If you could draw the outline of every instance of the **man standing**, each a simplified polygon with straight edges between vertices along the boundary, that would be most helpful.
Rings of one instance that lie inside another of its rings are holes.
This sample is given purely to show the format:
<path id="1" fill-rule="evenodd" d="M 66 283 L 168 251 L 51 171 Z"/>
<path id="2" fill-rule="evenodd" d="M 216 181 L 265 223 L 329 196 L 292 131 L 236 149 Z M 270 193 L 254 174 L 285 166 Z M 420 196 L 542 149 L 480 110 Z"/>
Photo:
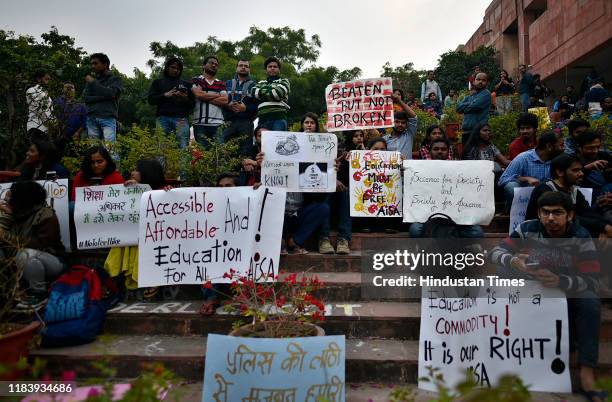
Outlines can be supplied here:
<path id="1" fill-rule="evenodd" d="M 184 149 L 188 146 L 189 140 L 189 125 L 188 116 L 194 105 L 194 97 L 191 91 L 189 82 L 180 79 L 183 71 L 183 62 L 179 59 L 175 57 L 168 59 L 165 63 L 163 73 L 163 77 L 153 81 L 148 94 L 148 103 L 156 106 L 157 127 L 162 129 L 167 134 L 174 132 L 180 149 Z"/>
<path id="2" fill-rule="evenodd" d="M 259 82 L 251 89 L 251 96 L 259 102 L 258 109 L 259 125 L 273 131 L 287 131 L 287 110 L 289 109 L 288 100 L 290 92 L 290 83 L 288 79 L 280 77 L 281 63 L 276 57 L 268 57 L 263 64 L 267 74 L 267 79 Z"/>
<path id="3" fill-rule="evenodd" d="M 228 94 L 229 103 L 224 106 L 224 114 L 227 127 L 223 133 L 223 140 L 224 142 L 237 137 L 245 137 L 241 140 L 240 149 L 240 155 L 246 156 L 253 144 L 253 131 L 254 127 L 253 122 L 257 114 L 257 106 L 249 96 L 250 90 L 255 83 L 250 76 L 250 66 L 249 61 L 240 59 L 237 64 L 235 76 L 226 82 L 226 90 Z"/>
<path id="4" fill-rule="evenodd" d="M 468 90 L 472 90 L 476 76 L 480 73 L 481 73 L 481 70 L 479 66 L 475 66 L 473 72 L 474 70 L 473 74 L 468 77 Z"/>
<path id="5" fill-rule="evenodd" d="M 224 121 L 222 109 L 228 102 L 225 82 L 215 78 L 219 64 L 218 57 L 210 55 L 205 58 L 202 65 L 203 71 L 203 75 L 194 78 L 191 90 L 196 99 L 195 106 L 192 117 L 192 121 L 194 128 L 194 135 L 197 142 L 205 148 L 209 146 L 211 140 L 216 140 L 217 129 Z"/>
<path id="6" fill-rule="evenodd" d="M 472 88 L 469 95 L 461 101 L 457 103 L 457 111 L 464 114 L 462 128 L 464 133 L 469 133 L 473 128 L 479 124 L 484 124 L 488 122 L 489 115 L 492 99 L 490 91 L 487 88 L 488 82 L 488 78 L 486 74 L 481 72 L 476 75 Z M 467 137 L 462 140 L 466 144 Z"/>
<path id="7" fill-rule="evenodd" d="M 75 100 L 75 85 L 69 81 L 63 84 L 63 95 L 57 98 L 56 102 L 58 113 L 58 118 L 59 128 L 61 132 L 61 136 L 57 139 L 56 144 L 60 160 L 64 154 L 67 144 L 74 140 L 78 141 L 86 128 L 87 122 L 87 112 L 85 106 Z"/>
<path id="8" fill-rule="evenodd" d="M 434 71 L 427 71 L 427 79 L 422 83 L 421 88 L 421 101 L 424 102 L 428 99 L 430 92 L 436 94 L 437 99 L 442 100 L 443 98 L 441 89 L 439 85 L 435 80 L 435 76 Z"/>
<path id="9" fill-rule="evenodd" d="M 52 101 L 46 89 L 50 80 L 50 75 L 43 70 L 36 72 L 35 77 L 37 84 L 31 87 L 26 90 L 26 98 L 28 106 L 28 119 L 26 127 L 28 136 L 30 140 L 39 139 L 48 139 L 48 129 L 47 124 L 52 118 Z"/>
<path id="10" fill-rule="evenodd" d="M 510 143 L 509 148 L 509 160 L 513 159 L 523 152 L 534 148 L 536 144 L 536 136 L 538 125 L 538 118 L 535 114 L 529 113 L 522 113 L 517 120 L 517 128 L 519 132 L 519 136 Z"/>
<path id="11" fill-rule="evenodd" d="M 521 78 L 519 84 L 519 93 L 522 106 L 523 112 L 527 112 L 530 105 L 530 98 L 533 94 L 535 85 L 535 80 L 533 75 L 527 71 L 528 67 L 522 63 L 519 67 L 519 71 Z"/>
<path id="12" fill-rule="evenodd" d="M 506 169 L 499 180 L 498 185 L 504 189 L 506 204 L 506 209 L 509 210 L 514 196 L 514 188 L 524 186 L 536 186 L 543 182 L 547 181 L 551 178 L 550 163 L 553 158 L 563 152 L 563 138 L 553 131 L 546 131 L 539 136 L 537 147 L 522 153 L 515 158 Z"/>
<path id="13" fill-rule="evenodd" d="M 114 144 L 116 139 L 118 112 L 118 102 L 120 94 L 123 90 L 123 86 L 121 78 L 113 75 L 110 71 L 110 61 L 107 55 L 100 53 L 95 53 L 90 56 L 91 65 L 95 78 L 91 73 L 85 76 L 86 85 L 83 95 L 84 102 L 87 109 L 87 132 L 89 138 L 101 139 L 110 144 Z"/>
<path id="14" fill-rule="evenodd" d="M 457 95 L 454 89 L 450 89 L 448 94 L 444 100 L 444 107 L 451 107 L 455 104 L 457 103 Z"/>
<path id="15" fill-rule="evenodd" d="M 418 121 L 416 114 L 406 103 L 404 103 L 399 95 L 393 93 L 392 98 L 395 103 L 399 104 L 403 111 L 394 113 L 394 125 L 392 134 L 388 134 L 383 137 L 387 143 L 387 151 L 397 151 L 401 152 L 403 159 L 412 159 L 413 141 L 417 131 Z"/>

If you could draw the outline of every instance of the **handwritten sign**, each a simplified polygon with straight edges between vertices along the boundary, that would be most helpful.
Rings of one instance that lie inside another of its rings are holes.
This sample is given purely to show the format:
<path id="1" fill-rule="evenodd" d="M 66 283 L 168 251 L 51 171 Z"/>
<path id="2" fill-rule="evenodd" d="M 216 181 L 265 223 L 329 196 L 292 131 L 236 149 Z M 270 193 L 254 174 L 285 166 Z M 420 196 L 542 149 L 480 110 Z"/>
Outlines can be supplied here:
<path id="1" fill-rule="evenodd" d="M 47 191 L 47 197 L 46 201 L 49 206 L 54 209 L 59 222 L 62 243 L 67 251 L 71 250 L 69 218 L 68 179 L 60 179 L 55 181 L 45 181 L 47 180 L 36 181 Z M 4 200 L 6 195 L 13 183 L 0 183 L 0 200 Z"/>
<path id="2" fill-rule="evenodd" d="M 448 215 L 458 224 L 462 225 L 489 224 L 493 218 L 495 210 L 493 161 L 440 161 L 418 160 L 405 160 L 403 164 L 404 168 L 404 195 L 403 202 L 404 222 L 425 222 L 432 214 L 441 213 Z"/>
<path id="3" fill-rule="evenodd" d="M 510 212 L 510 216 L 509 235 L 515 230 L 518 225 L 525 221 L 525 218 L 528 206 L 534 187 L 529 186 L 527 187 L 518 187 L 514 188 L 514 196 Z M 592 199 L 592 188 L 583 188 L 579 187 L 578 189 L 584 196 L 587 202 L 591 205 Z"/>
<path id="4" fill-rule="evenodd" d="M 180 188 L 169 191 L 154 191 L 145 193 L 141 200 L 139 238 L 139 287 L 186 284 L 201 284 L 209 280 L 219 284 L 231 280 L 221 277 L 233 267 L 239 274 L 252 276 L 256 281 L 267 275 L 278 275 L 278 270 L 286 193 L 281 189 L 260 188 L 254 191 L 250 186 L 229 188 Z"/>
<path id="5" fill-rule="evenodd" d="M 122 184 L 85 187 L 76 187 L 76 194 L 74 216 L 75 225 L 77 232 L 77 249 L 89 249 L 138 245 L 138 232 L 140 199 L 143 193 L 150 190 L 150 186 L 141 184 L 128 186 Z"/>
<path id="6" fill-rule="evenodd" d="M 262 185 L 270 187 L 283 188 L 291 192 L 334 192 L 336 188 L 336 180 L 335 159 L 337 155 L 337 137 L 332 134 L 311 134 L 291 132 L 276 132 L 268 131 L 263 133 L 262 140 L 262 150 L 265 154 L 261 172 Z"/>
<path id="7" fill-rule="evenodd" d="M 441 290 L 424 289 L 421 305 L 421 322 L 419 346 L 419 378 L 428 375 L 427 366 L 439 368 L 448 386 L 452 387 L 465 379 L 466 370 L 471 370 L 477 383 L 485 388 L 495 385 L 502 375 L 510 373 L 519 376 L 533 391 L 556 392 L 570 392 L 568 321 L 567 304 L 564 293 L 560 289 L 543 288 L 536 281 L 526 281 L 524 287 L 493 287 L 482 289 L 483 293 L 478 297 L 446 298 Z M 435 386 L 430 382 L 419 381 L 419 388 L 436 391 Z"/>
<path id="8" fill-rule="evenodd" d="M 207 350 L 205 364 L 204 387 L 202 401 L 232 402 L 237 401 L 309 401 L 314 402 L 322 400 L 330 402 L 345 402 L 345 336 L 310 337 L 281 339 L 259 338 L 246 338 L 209 334 L 207 342 Z"/>
<path id="9" fill-rule="evenodd" d="M 391 78 L 376 78 L 370 79 L 358 80 L 331 84 L 326 87 L 326 98 L 328 115 L 327 132 L 348 130 L 392 127 L 394 122 L 393 102 L 391 96 L 393 91 Z"/>
<path id="10" fill-rule="evenodd" d="M 351 216 L 362 217 L 402 217 L 401 153 L 384 151 L 351 151 L 350 160 L 350 181 L 349 185 L 350 195 L 350 206 Z"/>

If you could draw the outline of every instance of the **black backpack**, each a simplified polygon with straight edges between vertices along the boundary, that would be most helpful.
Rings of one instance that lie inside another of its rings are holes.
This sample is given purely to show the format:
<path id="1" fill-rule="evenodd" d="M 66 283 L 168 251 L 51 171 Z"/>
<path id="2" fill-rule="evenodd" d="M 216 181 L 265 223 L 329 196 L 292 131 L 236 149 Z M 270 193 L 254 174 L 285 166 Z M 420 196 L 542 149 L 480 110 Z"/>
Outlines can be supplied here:
<path id="1" fill-rule="evenodd" d="M 428 238 L 459 238 L 458 226 L 450 216 L 440 213 L 436 213 L 428 217 L 430 218 L 424 223 L 424 231 L 423 237 Z"/>

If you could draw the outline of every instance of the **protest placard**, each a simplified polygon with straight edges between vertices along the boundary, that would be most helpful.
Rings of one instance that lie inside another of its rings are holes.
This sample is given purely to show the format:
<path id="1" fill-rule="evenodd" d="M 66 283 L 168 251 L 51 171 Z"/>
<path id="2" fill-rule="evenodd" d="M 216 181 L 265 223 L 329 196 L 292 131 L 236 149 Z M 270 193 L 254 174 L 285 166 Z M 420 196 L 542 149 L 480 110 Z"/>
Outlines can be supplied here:
<path id="1" fill-rule="evenodd" d="M 278 339 L 237 337 L 209 334 L 206 349 L 203 402 L 214 401 L 222 402 L 245 401 L 313 401 L 344 402 L 346 397 L 345 388 L 345 336 L 306 337 Z"/>
<path id="2" fill-rule="evenodd" d="M 514 196 L 510 212 L 509 235 L 513 232 L 519 224 L 525 221 L 526 212 L 534 187 L 529 186 L 527 187 L 518 187 L 514 188 Z M 592 188 L 583 188 L 579 187 L 578 189 L 584 196 L 587 202 L 591 205 L 592 199 Z"/>
<path id="3" fill-rule="evenodd" d="M 440 289 L 424 288 L 421 306 L 421 323 L 419 345 L 419 378 L 429 375 L 428 367 L 438 368 L 446 383 L 451 388 L 465 380 L 467 370 L 471 370 L 478 385 L 485 387 L 495 386 L 502 375 L 509 374 L 519 376 L 531 391 L 558 392 L 571 392 L 569 362 L 568 315 L 565 294 L 559 289 L 541 287 L 538 281 L 526 281 L 524 287 L 497 287 L 483 288 L 479 297 L 447 298 Z M 419 381 L 419 388 L 436 391 L 433 382 Z"/>
<path id="4" fill-rule="evenodd" d="M 67 251 L 71 250 L 69 219 L 69 208 L 68 179 L 60 179 L 55 181 L 49 180 L 36 181 L 44 187 L 47 193 L 47 197 L 46 201 L 48 205 L 54 209 L 59 222 L 62 243 Z M 13 183 L 0 183 L 0 200 L 4 200 L 7 192 Z"/>
<path id="5" fill-rule="evenodd" d="M 151 189 L 150 185 L 140 184 L 126 186 L 122 184 L 76 188 L 76 193 L 74 215 L 74 220 L 77 233 L 77 249 L 90 249 L 138 245 L 138 234 L 140 199 L 143 193 Z"/>
<path id="6" fill-rule="evenodd" d="M 372 79 L 364 79 L 330 84 L 326 88 L 326 96 L 328 119 L 326 127 L 328 132 L 348 130 L 392 127 L 394 123 L 394 117 L 393 104 L 391 96 L 393 91 L 391 78 L 376 78 Z"/>
<path id="7" fill-rule="evenodd" d="M 232 269 L 236 270 L 239 275 L 248 275 L 256 280 L 278 274 L 278 270 L 286 194 L 284 190 L 261 187 L 256 190 L 250 187 L 235 187 L 231 188 L 179 188 L 168 191 L 154 191 L 145 193 L 141 200 L 139 238 L 139 287 L 186 284 L 201 284 L 209 280 L 217 283 L 230 282 L 222 275 Z"/>
<path id="8" fill-rule="evenodd" d="M 356 217 L 402 217 L 401 153 L 388 151 L 361 151 L 353 150 L 350 155 L 349 189 L 350 193 L 350 215 Z"/>
<path id="9" fill-rule="evenodd" d="M 489 224 L 493 218 L 495 211 L 493 161 L 441 161 L 419 160 L 405 160 L 403 164 L 404 168 L 404 191 L 403 204 L 404 222 L 425 222 L 432 214 L 441 213 L 450 216 L 457 224 L 464 225 Z"/>
<path id="10" fill-rule="evenodd" d="M 336 188 L 336 180 L 335 159 L 337 155 L 337 137 L 332 134 L 311 134 L 291 132 L 279 132 L 267 131 L 262 134 L 262 150 L 265 154 L 262 165 L 261 178 L 263 186 L 283 188 L 291 192 L 334 192 Z"/>

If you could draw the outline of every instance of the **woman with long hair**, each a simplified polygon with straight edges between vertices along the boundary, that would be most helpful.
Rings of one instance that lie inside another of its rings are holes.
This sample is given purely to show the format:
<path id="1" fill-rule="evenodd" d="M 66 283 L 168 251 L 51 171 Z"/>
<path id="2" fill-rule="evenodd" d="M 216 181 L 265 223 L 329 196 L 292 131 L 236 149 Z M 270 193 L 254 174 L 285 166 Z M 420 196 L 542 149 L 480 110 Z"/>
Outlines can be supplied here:
<path id="1" fill-rule="evenodd" d="M 75 189 L 79 187 L 84 187 L 96 185 L 101 185 L 120 184 L 124 183 L 124 178 L 116 169 L 116 165 L 107 149 L 101 145 L 97 145 L 88 149 L 84 152 L 80 171 L 78 172 L 73 181 L 73 186 L 70 199 L 74 202 L 76 193 Z"/>
<path id="2" fill-rule="evenodd" d="M 69 178 L 69 171 L 57 161 L 57 151 L 55 146 L 51 142 L 41 139 L 33 140 L 26 153 L 26 157 L 22 166 L 20 180 L 45 180 L 49 178 L 47 173 L 51 172 L 52 179 L 60 179 Z"/>
<path id="3" fill-rule="evenodd" d="M 468 141 L 464 147 L 463 152 L 463 160 L 489 160 L 495 162 L 495 172 L 501 172 L 501 167 L 507 167 L 510 163 L 510 162 L 491 141 L 491 130 L 489 124 L 477 124 L 472 130 Z"/>

